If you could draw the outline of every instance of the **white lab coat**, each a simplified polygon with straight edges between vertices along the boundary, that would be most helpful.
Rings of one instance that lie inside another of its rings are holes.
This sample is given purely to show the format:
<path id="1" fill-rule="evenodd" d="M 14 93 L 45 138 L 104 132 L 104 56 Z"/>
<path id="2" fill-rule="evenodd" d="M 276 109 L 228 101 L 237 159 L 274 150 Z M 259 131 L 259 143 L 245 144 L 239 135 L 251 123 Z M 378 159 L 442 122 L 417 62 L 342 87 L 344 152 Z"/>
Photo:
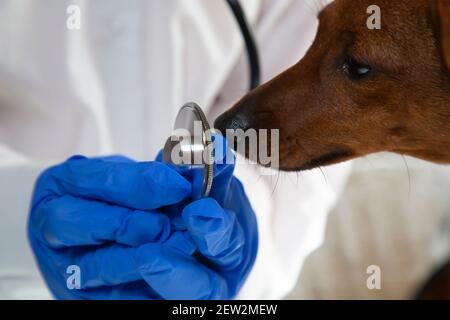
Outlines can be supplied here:
<path id="1" fill-rule="evenodd" d="M 25 232 L 29 203 L 34 179 L 41 170 L 74 154 L 92 155 L 123 154 L 138 160 L 153 159 L 169 134 L 178 109 L 187 101 L 195 101 L 205 109 L 211 118 L 224 111 L 246 91 L 248 79 L 244 48 L 235 20 L 223 0 L 0 0 L 0 215 L 0 298 L 45 298 L 49 296 L 33 260 Z M 239 298 L 281 298 L 293 288 L 305 258 L 321 244 L 327 214 L 335 203 L 349 170 L 348 164 L 325 169 L 325 178 L 318 170 L 299 175 L 282 173 L 275 187 L 276 176 L 261 176 L 257 167 L 237 167 L 237 174 L 243 181 L 258 218 L 260 238 L 259 252 L 255 266 Z M 244 0 L 243 5 L 256 34 L 260 49 L 264 81 L 269 79 L 301 58 L 311 43 L 316 31 L 319 0 Z M 67 6 L 77 4 L 81 10 L 81 30 L 66 29 Z"/>

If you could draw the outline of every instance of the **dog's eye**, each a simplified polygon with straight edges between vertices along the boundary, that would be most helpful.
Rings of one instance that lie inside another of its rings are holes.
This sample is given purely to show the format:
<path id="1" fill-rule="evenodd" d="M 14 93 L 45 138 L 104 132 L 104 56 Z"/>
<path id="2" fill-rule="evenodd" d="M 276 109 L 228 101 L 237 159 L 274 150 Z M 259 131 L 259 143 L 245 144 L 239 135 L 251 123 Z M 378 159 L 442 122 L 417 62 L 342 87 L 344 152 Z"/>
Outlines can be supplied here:
<path id="1" fill-rule="evenodd" d="M 360 63 L 351 58 L 346 58 L 342 66 L 342 68 L 345 74 L 349 77 L 354 80 L 357 80 L 362 79 L 369 76 L 372 72 L 372 68 L 371 66 Z"/>

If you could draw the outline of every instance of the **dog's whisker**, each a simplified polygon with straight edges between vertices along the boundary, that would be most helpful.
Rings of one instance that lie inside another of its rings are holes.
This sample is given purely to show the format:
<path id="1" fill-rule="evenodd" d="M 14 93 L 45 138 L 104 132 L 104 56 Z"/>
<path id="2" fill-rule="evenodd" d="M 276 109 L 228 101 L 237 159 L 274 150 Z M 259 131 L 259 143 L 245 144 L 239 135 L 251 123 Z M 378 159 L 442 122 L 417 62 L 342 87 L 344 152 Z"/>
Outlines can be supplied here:
<path id="1" fill-rule="evenodd" d="M 260 169 L 258 170 L 259 172 L 258 177 L 256 183 L 260 183 L 259 182 L 263 176 L 263 174 L 262 174 Z"/>
<path id="2" fill-rule="evenodd" d="M 363 158 L 366 162 L 368 162 L 371 168 L 372 169 L 376 168 L 375 167 L 369 157 L 365 156 L 361 158 Z"/>
<path id="3" fill-rule="evenodd" d="M 314 7 L 316 5 L 312 4 L 311 4 L 307 1 L 306 0 L 305 5 L 309 8 L 314 12 L 318 9 Z"/>
<path id="4" fill-rule="evenodd" d="M 295 142 L 298 147 L 310 158 L 311 158 L 311 156 L 297 139 Z M 324 171 L 322 167 L 319 166 L 318 168 L 322 174 L 322 175 L 324 178 L 326 184 L 328 184 L 328 180 Z"/>
<path id="5" fill-rule="evenodd" d="M 329 185 L 328 184 L 328 180 L 326 175 L 322 167 L 319 166 L 318 168 L 320 171 L 325 181 L 325 184 Z"/>
<path id="6" fill-rule="evenodd" d="M 401 155 L 402 158 L 405 166 L 406 168 L 407 173 L 408 177 L 408 200 L 410 203 L 411 199 L 411 175 L 410 170 L 406 157 L 403 155 Z"/>
<path id="7" fill-rule="evenodd" d="M 411 199 L 411 192 L 412 188 L 411 179 L 411 174 L 409 165 L 405 156 L 406 155 L 400 154 L 401 157 L 405 166 L 408 179 L 408 200 L 410 203 Z M 398 150 L 399 148 L 396 142 L 391 140 L 391 141 Z"/>
<path id="8" fill-rule="evenodd" d="M 282 173 L 280 173 L 282 172 L 278 170 L 277 177 L 277 178 L 274 189 L 272 193 L 272 197 L 274 195 L 277 188 L 280 177 Z"/>
<path id="9" fill-rule="evenodd" d="M 288 174 L 287 176 L 289 180 L 292 184 L 295 184 L 295 181 L 293 181 L 292 176 L 294 174 Z M 298 183 L 298 178 L 297 181 Z"/>
<path id="10" fill-rule="evenodd" d="M 301 172 L 297 172 L 297 176 L 296 174 L 297 178 L 297 187 L 299 183 L 299 179 L 303 179 L 302 174 Z"/>

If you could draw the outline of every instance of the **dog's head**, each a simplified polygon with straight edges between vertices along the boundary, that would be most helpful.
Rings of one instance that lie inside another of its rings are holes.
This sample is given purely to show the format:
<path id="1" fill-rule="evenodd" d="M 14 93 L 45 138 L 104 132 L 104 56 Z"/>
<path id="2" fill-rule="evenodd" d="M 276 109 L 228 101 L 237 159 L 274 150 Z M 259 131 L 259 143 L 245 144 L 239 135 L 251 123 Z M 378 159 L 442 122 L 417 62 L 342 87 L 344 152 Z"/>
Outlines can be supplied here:
<path id="1" fill-rule="evenodd" d="M 318 34 L 310 49 L 301 61 L 272 80 L 248 94 L 231 109 L 217 119 L 215 125 L 223 132 L 227 129 L 280 129 L 280 169 L 285 170 L 302 170 L 335 163 L 371 153 L 382 151 L 390 151 L 414 156 L 432 161 L 450 163 L 450 0 L 375 0 L 381 11 L 381 29 L 369 29 L 367 20 L 371 19 L 373 0 L 336 0 L 320 13 Z"/>

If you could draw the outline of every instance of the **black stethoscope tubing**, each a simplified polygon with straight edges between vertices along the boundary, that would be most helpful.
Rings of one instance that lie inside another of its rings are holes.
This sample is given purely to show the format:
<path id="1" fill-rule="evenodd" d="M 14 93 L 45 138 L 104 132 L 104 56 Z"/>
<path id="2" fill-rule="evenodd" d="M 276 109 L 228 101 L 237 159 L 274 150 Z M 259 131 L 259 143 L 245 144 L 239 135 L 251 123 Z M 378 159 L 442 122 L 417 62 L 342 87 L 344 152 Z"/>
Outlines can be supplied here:
<path id="1" fill-rule="evenodd" d="M 254 89 L 260 85 L 261 79 L 261 70 L 258 49 L 252 32 L 247 20 L 244 12 L 240 4 L 239 0 L 226 0 L 232 11 L 235 17 L 241 31 L 246 47 L 247 55 L 249 66 L 250 82 L 249 89 L 250 91 Z"/>

